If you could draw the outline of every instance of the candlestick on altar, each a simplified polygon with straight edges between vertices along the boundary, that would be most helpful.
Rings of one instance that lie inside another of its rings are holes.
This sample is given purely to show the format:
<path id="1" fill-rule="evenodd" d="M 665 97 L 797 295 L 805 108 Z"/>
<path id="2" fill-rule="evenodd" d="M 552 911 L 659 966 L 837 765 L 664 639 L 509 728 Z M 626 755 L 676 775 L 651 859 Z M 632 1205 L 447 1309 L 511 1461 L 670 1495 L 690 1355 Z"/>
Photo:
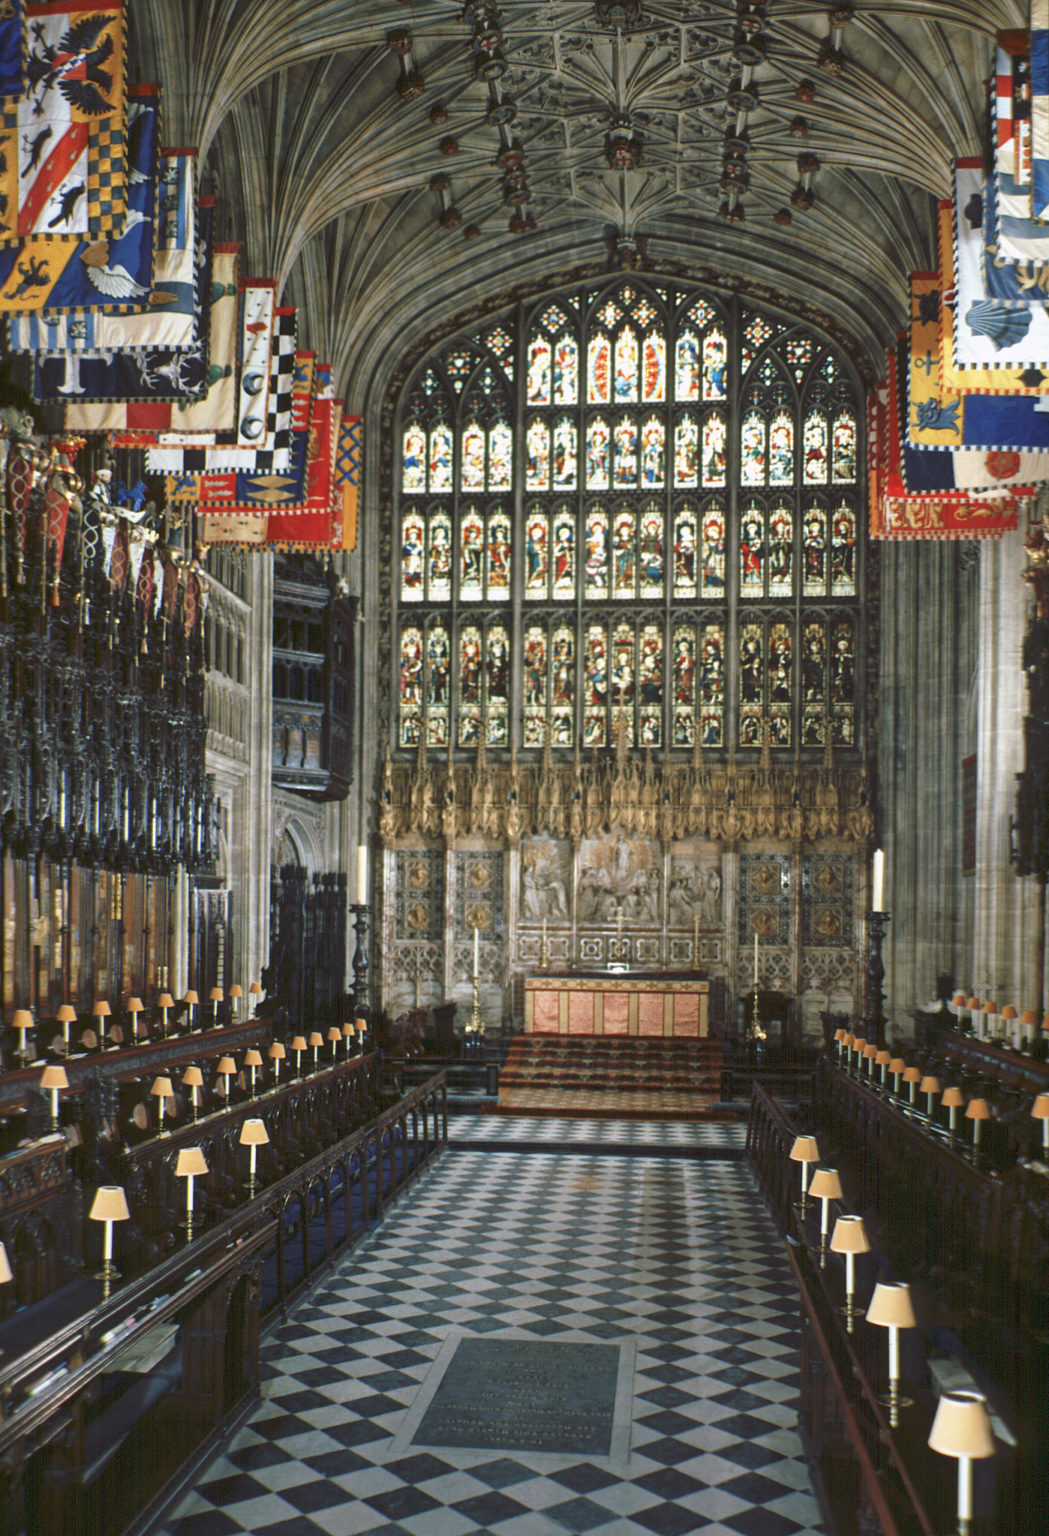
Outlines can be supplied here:
<path id="1" fill-rule="evenodd" d="M 883 849 L 876 849 L 873 856 L 872 883 L 872 909 L 876 912 L 883 912 L 884 886 L 884 853 Z"/>
<path id="2" fill-rule="evenodd" d="M 477 979 L 479 964 L 479 927 L 474 923 L 473 930 L 473 977 Z"/>
<path id="3" fill-rule="evenodd" d="M 753 970 L 753 988 L 757 991 L 759 984 L 759 935 L 755 930 L 754 939 Z"/>

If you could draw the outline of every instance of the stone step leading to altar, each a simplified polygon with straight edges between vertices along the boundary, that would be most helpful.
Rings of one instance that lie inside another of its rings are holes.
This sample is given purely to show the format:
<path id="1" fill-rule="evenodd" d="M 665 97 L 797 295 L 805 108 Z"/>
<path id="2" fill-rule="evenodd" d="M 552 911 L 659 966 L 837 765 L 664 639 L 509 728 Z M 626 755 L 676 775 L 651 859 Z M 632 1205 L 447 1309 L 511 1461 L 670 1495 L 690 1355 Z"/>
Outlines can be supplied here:
<path id="1" fill-rule="evenodd" d="M 525 1034 L 512 1039 L 499 1080 L 498 1114 L 564 1115 L 667 1119 L 732 1119 L 734 1112 L 719 1105 L 721 1046 L 715 1039 L 650 1039 L 634 1037 L 571 1037 Z"/>

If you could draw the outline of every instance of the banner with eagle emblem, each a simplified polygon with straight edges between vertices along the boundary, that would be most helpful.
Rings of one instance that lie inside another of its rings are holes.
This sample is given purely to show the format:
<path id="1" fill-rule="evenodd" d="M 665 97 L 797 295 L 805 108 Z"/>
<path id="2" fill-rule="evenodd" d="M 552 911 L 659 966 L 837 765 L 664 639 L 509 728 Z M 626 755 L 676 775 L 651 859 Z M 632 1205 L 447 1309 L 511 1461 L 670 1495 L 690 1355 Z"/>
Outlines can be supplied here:
<path id="1" fill-rule="evenodd" d="M 118 226 L 125 212 L 125 29 L 123 0 L 69 0 L 59 4 L 31 3 L 25 6 L 26 48 L 23 68 L 24 88 L 18 97 L 9 96 L 0 107 L 0 244 L 11 244 L 36 237 L 66 240 L 105 236 Z"/>
<path id="2" fill-rule="evenodd" d="M 159 134 L 159 91 L 155 84 L 133 87 L 128 102 L 128 166 L 133 178 L 121 227 L 109 238 L 86 240 L 76 245 L 45 238 L 28 239 L 16 247 L 0 249 L 0 312 L 9 315 L 45 310 L 73 310 L 98 307 L 119 310 L 139 307 L 152 290 Z"/>

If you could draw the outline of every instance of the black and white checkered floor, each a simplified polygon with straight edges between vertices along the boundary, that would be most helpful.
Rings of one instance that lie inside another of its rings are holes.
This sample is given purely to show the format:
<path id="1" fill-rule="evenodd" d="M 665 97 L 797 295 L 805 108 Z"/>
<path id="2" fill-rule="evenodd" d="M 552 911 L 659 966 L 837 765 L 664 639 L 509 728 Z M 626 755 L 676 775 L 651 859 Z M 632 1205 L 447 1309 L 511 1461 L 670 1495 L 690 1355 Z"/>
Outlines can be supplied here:
<path id="1" fill-rule="evenodd" d="M 463 1116 L 449 1126 L 456 1143 L 507 1135 L 507 1151 L 451 1150 L 392 1211 L 369 1244 L 353 1253 L 264 1344 L 263 1403 L 163 1528 L 172 1536 L 224 1536 L 245 1531 L 267 1536 L 583 1536 L 679 1536 L 809 1536 L 822 1528 L 796 1429 L 797 1308 L 781 1245 L 744 1162 L 678 1156 L 692 1138 L 718 1136 L 730 1157 L 738 1142 L 733 1126 L 639 1126 L 646 1154 L 628 1159 L 601 1153 L 622 1127 L 571 1126 L 571 1151 L 560 1122 L 530 1122 L 527 1142 L 544 1139 L 550 1150 L 512 1149 L 521 1125 Z M 478 1336 L 513 1330 L 517 1337 L 601 1341 L 636 1337 L 629 1459 L 620 1464 L 586 1456 L 402 1446 L 394 1440 L 451 1329 Z M 646 1150 L 662 1138 L 662 1156 Z"/>

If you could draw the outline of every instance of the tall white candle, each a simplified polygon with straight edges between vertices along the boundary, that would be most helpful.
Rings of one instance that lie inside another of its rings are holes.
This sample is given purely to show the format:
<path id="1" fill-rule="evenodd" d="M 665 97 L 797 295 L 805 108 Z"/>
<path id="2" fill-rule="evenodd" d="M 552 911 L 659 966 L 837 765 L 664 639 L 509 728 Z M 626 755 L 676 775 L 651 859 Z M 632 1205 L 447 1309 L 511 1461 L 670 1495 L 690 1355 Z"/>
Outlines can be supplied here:
<path id="1" fill-rule="evenodd" d="M 251 1182 L 254 1183 L 256 1176 L 256 1165 L 257 1149 L 255 1144 L 250 1144 L 249 1149 L 249 1177 Z"/>
<path id="2" fill-rule="evenodd" d="M 892 1380 L 899 1380 L 899 1330 L 897 1326 L 889 1325 L 889 1376 Z"/>
<path id="3" fill-rule="evenodd" d="M 103 1258 L 104 1263 L 108 1265 L 112 1259 L 113 1228 L 113 1224 L 112 1220 L 104 1220 L 104 1235 Z"/>
<path id="4" fill-rule="evenodd" d="M 187 1199 L 186 1203 L 187 1209 L 187 1217 L 192 1218 L 193 1210 L 193 1201 L 194 1175 L 190 1174 L 187 1177 Z"/>
<path id="5" fill-rule="evenodd" d="M 473 934 L 474 939 L 473 952 L 473 976 L 476 978 L 478 974 L 479 960 L 479 930 L 477 925 L 474 925 Z"/>
<path id="6" fill-rule="evenodd" d="M 366 844 L 359 844 L 357 852 L 357 901 L 359 905 L 367 905 L 368 867 L 368 852 Z"/>
<path id="7" fill-rule="evenodd" d="M 753 986 L 757 990 L 759 981 L 759 937 L 756 931 L 754 937 L 753 976 Z"/>
<path id="8" fill-rule="evenodd" d="M 972 1458 L 963 1454 L 958 1459 L 958 1521 L 970 1521 L 972 1517 Z"/>
<path id="9" fill-rule="evenodd" d="M 876 849 L 873 856 L 873 874 L 872 883 L 873 887 L 872 906 L 873 911 L 879 912 L 883 910 L 884 891 L 884 853 L 883 849 Z"/>

